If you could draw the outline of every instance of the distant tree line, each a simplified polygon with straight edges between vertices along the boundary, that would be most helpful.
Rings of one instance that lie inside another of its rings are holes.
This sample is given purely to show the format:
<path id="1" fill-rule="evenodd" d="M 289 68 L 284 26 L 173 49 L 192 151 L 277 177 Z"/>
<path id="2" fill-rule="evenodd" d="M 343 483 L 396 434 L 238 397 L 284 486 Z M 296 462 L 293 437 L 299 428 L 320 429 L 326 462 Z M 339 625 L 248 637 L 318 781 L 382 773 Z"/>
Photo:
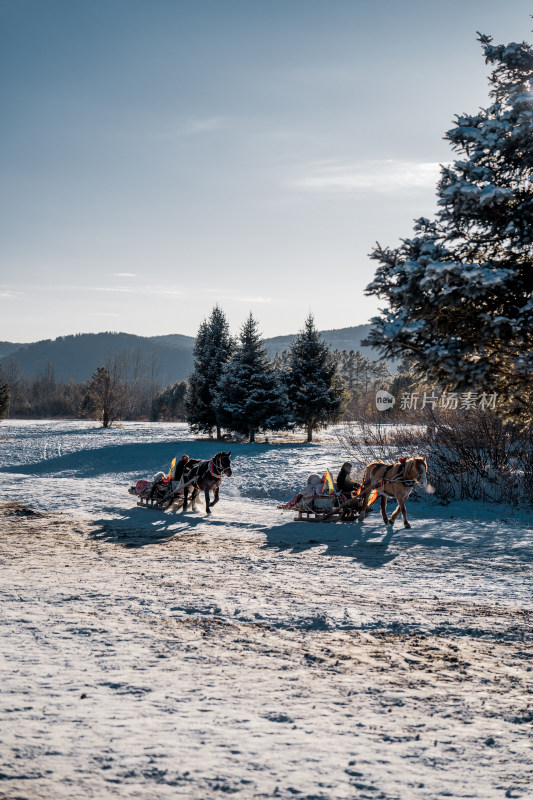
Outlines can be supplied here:
<path id="1" fill-rule="evenodd" d="M 0 415 L 16 418 L 79 418 L 98 419 L 105 428 L 120 420 L 187 421 L 193 431 L 221 439 L 225 435 L 238 435 L 254 441 L 257 434 L 275 430 L 305 429 L 308 442 L 312 440 L 314 432 L 342 418 L 347 413 L 351 419 L 364 398 L 370 402 L 370 396 L 377 386 L 388 388 L 392 380 L 389 367 L 384 363 L 373 363 L 358 351 L 331 350 L 319 334 L 311 314 L 289 349 L 270 358 L 258 329 L 258 322 L 250 315 L 236 338 L 230 335 L 228 322 L 222 310 L 216 305 L 208 319 L 201 323 L 194 345 L 194 369 L 188 380 L 162 386 L 159 376 L 157 360 L 150 354 L 145 358 L 140 350 L 126 350 L 105 360 L 86 382 L 56 381 L 53 362 L 48 361 L 31 377 L 24 376 L 14 357 L 7 358 L 0 379 Z"/>
<path id="2" fill-rule="evenodd" d="M 82 382 L 56 380 L 53 362 L 47 361 L 31 378 L 23 374 L 17 361 L 8 357 L 0 371 L 0 417 L 5 416 L 13 418 L 78 418 L 82 417 L 99 419 L 106 428 L 117 420 L 185 420 L 185 410 L 184 399 L 187 385 L 183 380 L 163 388 L 158 373 L 157 361 L 152 358 L 144 358 L 141 351 L 124 351 L 117 356 L 110 357 L 96 369 L 90 380 Z"/>

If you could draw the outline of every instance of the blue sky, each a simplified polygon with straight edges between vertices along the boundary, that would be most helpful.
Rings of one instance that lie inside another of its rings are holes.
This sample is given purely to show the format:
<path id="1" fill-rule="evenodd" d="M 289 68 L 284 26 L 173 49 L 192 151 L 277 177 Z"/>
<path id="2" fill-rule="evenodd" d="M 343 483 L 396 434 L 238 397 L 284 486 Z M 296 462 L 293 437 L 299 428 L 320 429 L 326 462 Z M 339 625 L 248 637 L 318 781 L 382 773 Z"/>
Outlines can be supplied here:
<path id="1" fill-rule="evenodd" d="M 475 31 L 492 34 L 497 42 L 532 40 L 529 0 L 449 0 L 445 3 L 422 0 L 173 0 L 1 0 L 0 11 L 1 128 L 0 133 L 0 340 L 29 341 L 80 332 L 111 330 L 148 335 L 179 333 L 192 335 L 217 301 L 236 331 L 251 310 L 267 337 L 297 331 L 310 310 L 322 330 L 366 323 L 380 303 L 363 295 L 376 266 L 367 256 L 375 242 L 392 245 L 411 233 L 414 217 L 433 215 L 438 164 L 452 158 L 443 136 L 457 114 L 488 104 L 487 72 Z"/>

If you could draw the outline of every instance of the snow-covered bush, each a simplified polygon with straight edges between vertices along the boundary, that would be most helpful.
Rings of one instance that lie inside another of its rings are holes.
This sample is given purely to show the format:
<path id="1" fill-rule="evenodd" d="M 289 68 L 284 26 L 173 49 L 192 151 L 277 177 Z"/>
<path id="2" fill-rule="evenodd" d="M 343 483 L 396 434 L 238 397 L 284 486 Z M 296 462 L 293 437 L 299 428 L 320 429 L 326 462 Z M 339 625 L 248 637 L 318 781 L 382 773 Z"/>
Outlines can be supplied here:
<path id="1" fill-rule="evenodd" d="M 430 412 L 430 419 L 422 437 L 426 451 L 431 462 L 431 481 L 439 497 L 443 499 L 474 499 L 514 503 L 531 499 L 533 487 L 533 438 L 530 431 L 521 430 L 513 424 L 508 424 L 491 412 L 474 409 L 459 414 L 452 412 Z"/>

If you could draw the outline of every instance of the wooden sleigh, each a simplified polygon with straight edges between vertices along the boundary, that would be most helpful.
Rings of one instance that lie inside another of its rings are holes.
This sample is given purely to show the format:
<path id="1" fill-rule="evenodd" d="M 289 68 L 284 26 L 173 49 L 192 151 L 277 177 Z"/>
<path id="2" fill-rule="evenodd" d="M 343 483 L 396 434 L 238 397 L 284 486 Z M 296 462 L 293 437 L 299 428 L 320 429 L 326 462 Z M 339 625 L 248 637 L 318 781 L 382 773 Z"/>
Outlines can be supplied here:
<path id="1" fill-rule="evenodd" d="M 183 498 L 184 488 L 189 485 L 193 481 L 183 482 L 185 481 L 175 482 L 168 478 L 162 478 L 158 481 L 138 480 L 135 486 L 131 486 L 128 490 L 129 493 L 137 497 L 137 506 L 158 510 L 167 510 L 174 503 Z"/>
<path id="2" fill-rule="evenodd" d="M 293 510 L 297 512 L 294 521 L 321 522 L 355 521 L 362 508 L 364 497 L 369 494 L 368 506 L 372 505 L 379 494 L 374 488 L 370 487 L 362 492 L 360 488 L 357 494 L 349 498 L 338 491 L 326 494 L 319 494 L 312 497 L 302 497 L 277 507 L 286 510 Z"/>

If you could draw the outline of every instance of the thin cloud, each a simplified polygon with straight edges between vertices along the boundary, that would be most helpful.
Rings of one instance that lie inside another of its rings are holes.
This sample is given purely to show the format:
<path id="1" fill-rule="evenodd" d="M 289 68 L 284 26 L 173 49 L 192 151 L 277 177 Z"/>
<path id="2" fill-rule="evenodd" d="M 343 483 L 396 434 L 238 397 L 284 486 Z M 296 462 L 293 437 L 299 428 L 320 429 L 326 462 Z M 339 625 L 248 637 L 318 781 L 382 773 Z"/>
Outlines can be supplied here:
<path id="1" fill-rule="evenodd" d="M 319 162 L 311 165 L 306 169 L 307 174 L 288 182 L 289 187 L 318 192 L 329 191 L 351 192 L 356 191 L 393 192 L 409 189 L 422 189 L 435 187 L 440 173 L 440 164 L 436 162 L 419 162 L 403 160 L 388 159 L 356 162 Z"/>
<path id="2" fill-rule="evenodd" d="M 19 291 L 14 291 L 6 290 L 4 291 L 0 291 L 0 298 L 5 299 L 15 299 L 21 296 L 23 293 Z"/>
<path id="3" fill-rule="evenodd" d="M 138 276 L 135 273 L 121 272 L 119 273 L 114 273 L 112 277 L 130 278 L 134 278 Z"/>
<path id="4" fill-rule="evenodd" d="M 116 318 L 120 316 L 120 314 L 112 312 L 106 312 L 90 311 L 88 312 L 81 312 L 82 317 L 83 316 L 90 316 L 107 317 L 111 317 Z"/>
<path id="5" fill-rule="evenodd" d="M 179 289 L 165 286 L 148 286 L 143 285 L 133 286 L 87 286 L 70 284 L 57 286 L 39 287 L 40 292 L 48 290 L 56 293 L 60 291 L 76 293 L 83 293 L 92 292 L 116 294 L 126 294 L 155 295 L 162 296 L 167 295 L 178 296 L 182 296 L 187 293 Z"/>
<path id="6" fill-rule="evenodd" d="M 218 131 L 226 128 L 228 124 L 226 119 L 222 117 L 210 117 L 204 118 L 189 119 L 178 125 L 168 134 L 168 138 L 192 137 L 206 134 Z"/>
<path id="7" fill-rule="evenodd" d="M 133 294 L 154 295 L 167 295 L 180 296 L 184 294 L 183 291 L 166 287 L 148 287 L 144 286 L 140 287 L 128 287 L 122 286 L 120 287 L 71 287 L 69 288 L 85 291 L 93 291 L 100 292 Z"/>
<path id="8" fill-rule="evenodd" d="M 228 301 L 248 303 L 267 303 L 272 302 L 272 298 L 268 297 L 254 296 L 256 297 L 246 296 L 231 295 L 226 288 L 206 287 L 197 287 L 194 293 L 215 294 L 225 300 L 223 301 Z"/>
<path id="9" fill-rule="evenodd" d="M 228 300 L 237 302 L 254 303 L 267 303 L 271 302 L 272 298 L 254 297 L 248 297 L 232 296 L 228 298 Z"/>
<path id="10" fill-rule="evenodd" d="M 69 287 L 72 289 L 78 289 L 84 291 L 94 291 L 108 293 L 129 293 L 134 294 L 141 290 L 131 287 Z"/>

